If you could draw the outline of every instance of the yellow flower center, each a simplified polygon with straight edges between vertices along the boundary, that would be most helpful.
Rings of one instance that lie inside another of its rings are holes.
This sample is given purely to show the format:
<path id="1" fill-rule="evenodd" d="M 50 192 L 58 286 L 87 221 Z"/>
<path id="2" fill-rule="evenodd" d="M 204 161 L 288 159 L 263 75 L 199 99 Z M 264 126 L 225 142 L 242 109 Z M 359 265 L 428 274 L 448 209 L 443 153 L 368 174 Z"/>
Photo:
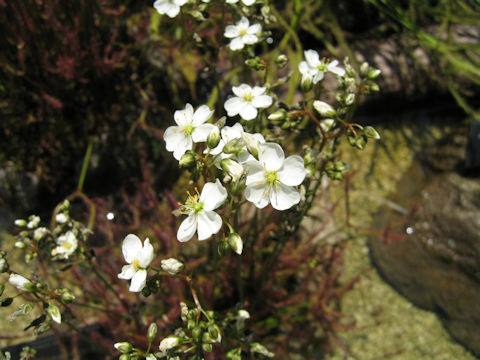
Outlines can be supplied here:
<path id="1" fill-rule="evenodd" d="M 141 267 L 139 261 L 136 259 L 134 259 L 132 263 L 133 266 L 135 270 L 137 270 L 141 269 Z"/>
<path id="2" fill-rule="evenodd" d="M 193 125 L 187 125 L 185 126 L 180 130 L 186 134 L 184 135 L 191 135 L 193 132 L 195 128 Z"/>

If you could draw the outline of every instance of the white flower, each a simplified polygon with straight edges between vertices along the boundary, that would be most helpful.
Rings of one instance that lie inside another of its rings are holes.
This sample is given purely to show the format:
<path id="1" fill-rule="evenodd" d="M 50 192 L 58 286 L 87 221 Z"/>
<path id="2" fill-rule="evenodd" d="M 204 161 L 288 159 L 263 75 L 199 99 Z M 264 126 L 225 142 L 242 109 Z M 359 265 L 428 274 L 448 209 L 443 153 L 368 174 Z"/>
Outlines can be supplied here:
<path id="1" fill-rule="evenodd" d="M 256 1 L 257 0 L 242 0 L 242 2 L 245 6 L 249 6 L 253 5 Z M 238 0 L 226 0 L 226 3 L 233 4 L 238 2 Z"/>
<path id="2" fill-rule="evenodd" d="M 205 240 L 220 230 L 222 225 L 222 219 L 214 210 L 221 206 L 227 198 L 227 191 L 217 178 L 215 183 L 206 183 L 202 190 L 201 194 L 190 195 L 184 205 L 181 206 L 178 213 L 189 215 L 181 224 L 177 233 L 177 237 L 180 242 L 186 242 L 192 238 L 196 231 L 198 232 L 198 240 Z"/>
<path id="3" fill-rule="evenodd" d="M 165 259 L 161 261 L 161 269 L 173 275 L 180 273 L 184 268 L 184 264 L 176 259 L 174 258 L 168 258 L 170 259 Z"/>
<path id="4" fill-rule="evenodd" d="M 14 286 L 18 289 L 22 291 L 30 291 L 31 287 L 33 284 L 31 281 L 20 275 L 12 273 L 9 277 L 9 283 Z"/>
<path id="5" fill-rule="evenodd" d="M 69 231 L 64 234 L 58 237 L 56 241 L 57 245 L 52 251 L 52 255 L 62 259 L 66 259 L 77 249 L 78 243 L 76 235 L 71 231 Z"/>
<path id="6" fill-rule="evenodd" d="M 164 352 L 173 348 L 177 346 L 181 343 L 181 338 L 177 337 L 179 336 L 170 335 L 162 340 L 159 346 L 159 350 L 163 352 Z"/>
<path id="7" fill-rule="evenodd" d="M 180 11 L 180 7 L 189 1 L 187 0 L 156 0 L 153 5 L 158 12 L 159 13 L 163 15 L 165 14 L 171 18 L 173 18 L 177 16 Z"/>
<path id="8" fill-rule="evenodd" d="M 315 84 L 322 80 L 326 72 L 331 72 L 339 76 L 343 76 L 345 74 L 345 70 L 337 65 L 339 60 L 334 60 L 330 62 L 323 60 L 319 60 L 319 54 L 314 50 L 306 50 L 304 53 L 306 61 L 300 62 L 299 66 L 299 70 L 302 75 L 302 84 L 306 81 L 311 81 Z"/>
<path id="9" fill-rule="evenodd" d="M 60 213 L 56 215 L 55 219 L 58 224 L 63 224 L 67 222 L 68 220 L 68 219 L 67 215 L 63 213 Z"/>
<path id="10" fill-rule="evenodd" d="M 208 134 L 216 127 L 212 124 L 206 124 L 205 122 L 212 116 L 214 111 L 209 109 L 208 105 L 201 105 L 194 113 L 192 105 L 186 103 L 186 108 L 183 110 L 179 110 L 175 111 L 174 116 L 175 121 L 178 126 L 172 126 L 167 128 L 164 134 L 164 139 L 166 143 L 166 149 L 173 152 L 173 155 L 175 159 L 179 160 L 184 153 L 188 150 L 192 150 L 194 143 L 206 141 Z"/>
<path id="11" fill-rule="evenodd" d="M 122 271 L 118 276 L 118 278 L 126 280 L 131 280 L 129 291 L 134 292 L 138 292 L 142 290 L 146 283 L 147 273 L 147 269 L 154 256 L 153 252 L 154 250 L 148 238 L 145 239 L 143 246 L 141 241 L 135 234 L 130 234 L 125 237 L 122 246 L 122 250 L 125 260 L 129 265 L 123 266 Z"/>
<path id="12" fill-rule="evenodd" d="M 266 88 L 256 86 L 252 88 L 252 87 L 246 84 L 242 84 L 237 87 L 232 87 L 232 91 L 236 96 L 228 99 L 223 106 L 227 112 L 228 116 L 234 116 L 239 114 L 244 120 L 252 120 L 258 115 L 258 108 L 267 108 L 274 102 L 271 96 L 265 94 Z"/>
<path id="13" fill-rule="evenodd" d="M 247 200 L 254 203 L 259 208 L 263 208 L 271 203 L 274 208 L 278 210 L 285 210 L 299 203 L 300 199 L 300 193 L 293 187 L 302 183 L 305 177 L 306 173 L 303 159 L 297 155 L 291 156 L 285 159 L 283 151 L 279 144 L 273 143 L 260 144 L 259 160 L 250 161 L 246 163 L 248 173 L 246 181 L 246 191 L 245 195 Z"/>
<path id="14" fill-rule="evenodd" d="M 39 227 L 35 229 L 33 233 L 33 237 L 35 241 L 39 241 L 43 239 L 49 232 L 49 230 L 45 227 Z"/>
<path id="15" fill-rule="evenodd" d="M 234 51 L 243 49 L 245 45 L 250 45 L 256 43 L 259 39 L 257 35 L 261 33 L 262 29 L 260 24 L 249 25 L 249 21 L 246 17 L 242 17 L 239 22 L 235 25 L 226 25 L 224 36 L 228 38 L 232 39 L 229 45 L 230 49 Z"/>

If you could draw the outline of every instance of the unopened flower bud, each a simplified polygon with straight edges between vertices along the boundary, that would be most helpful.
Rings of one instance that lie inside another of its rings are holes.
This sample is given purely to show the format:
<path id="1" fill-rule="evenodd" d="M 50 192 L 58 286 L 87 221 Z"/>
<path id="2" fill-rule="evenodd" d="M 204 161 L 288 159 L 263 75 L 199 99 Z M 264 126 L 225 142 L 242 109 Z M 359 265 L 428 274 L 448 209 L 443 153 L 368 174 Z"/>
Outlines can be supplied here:
<path id="1" fill-rule="evenodd" d="M 230 187 L 232 195 L 238 195 L 242 194 L 246 186 L 246 176 L 242 176 L 239 180 L 231 182 Z"/>
<path id="2" fill-rule="evenodd" d="M 125 354 L 120 355 L 119 360 L 132 360 L 132 356 L 131 358 L 130 354 L 125 353 Z"/>
<path id="3" fill-rule="evenodd" d="M 38 226 L 40 222 L 40 217 L 35 215 L 33 215 L 29 217 L 29 222 L 27 224 L 27 228 L 32 229 Z"/>
<path id="4" fill-rule="evenodd" d="M 231 158 L 225 158 L 227 159 L 223 159 L 220 163 L 222 169 L 229 175 L 230 175 L 233 181 L 238 181 L 243 174 L 244 173 L 244 169 L 242 165 L 235 161 L 230 159 Z"/>
<path id="5" fill-rule="evenodd" d="M 4 258 L 0 258 L 0 273 L 3 273 L 8 271 L 9 267 L 8 261 Z"/>
<path id="6" fill-rule="evenodd" d="M 188 311 L 188 307 L 185 302 L 180 302 L 181 316 L 182 321 L 186 321 L 187 319 Z"/>
<path id="7" fill-rule="evenodd" d="M 366 126 L 364 129 L 364 134 L 369 138 L 376 139 L 374 140 L 378 140 L 380 139 L 380 135 L 374 128 L 370 126 Z"/>
<path id="8" fill-rule="evenodd" d="M 274 112 L 268 116 L 268 119 L 271 121 L 282 121 L 286 119 L 287 114 L 286 110 L 282 108 Z"/>
<path id="9" fill-rule="evenodd" d="M 220 134 L 220 130 L 216 125 L 212 130 L 207 137 L 207 146 L 211 149 L 215 148 L 219 143 L 221 138 Z"/>
<path id="10" fill-rule="evenodd" d="M 246 144 L 244 140 L 241 138 L 236 138 L 226 143 L 222 151 L 226 154 L 233 154 L 238 152 L 241 151 Z"/>
<path id="11" fill-rule="evenodd" d="M 31 291 L 34 289 L 34 285 L 31 281 L 20 275 L 12 273 L 9 278 L 9 283 L 14 286 L 18 289 L 22 291 Z"/>
<path id="12" fill-rule="evenodd" d="M 317 112 L 321 115 L 325 117 L 331 117 L 335 115 L 336 113 L 335 109 L 330 105 L 325 102 L 318 100 L 313 101 L 313 106 Z"/>
<path id="13" fill-rule="evenodd" d="M 288 62 L 288 58 L 285 54 L 281 54 L 275 59 L 275 63 L 280 67 L 278 68 L 283 68 Z"/>
<path id="14" fill-rule="evenodd" d="M 16 220 L 15 220 L 14 224 L 19 227 L 23 227 L 27 226 L 27 224 L 26 220 L 22 219 L 18 219 Z"/>
<path id="15" fill-rule="evenodd" d="M 369 86 L 370 91 L 377 92 L 380 90 L 380 89 L 378 85 L 379 84 L 373 83 Z"/>
<path id="16" fill-rule="evenodd" d="M 63 302 L 68 303 L 74 300 L 75 298 L 75 297 L 72 292 L 68 289 L 62 289 L 58 292 L 55 293 L 60 293 L 61 299 Z"/>
<path id="17" fill-rule="evenodd" d="M 250 317 L 250 316 L 249 312 L 243 309 L 240 309 L 238 312 L 238 317 L 241 319 L 249 319 Z"/>
<path id="18" fill-rule="evenodd" d="M 119 343 L 115 343 L 114 346 L 117 350 L 124 354 L 130 353 L 132 351 L 133 347 L 129 342 L 117 342 Z"/>
<path id="19" fill-rule="evenodd" d="M 208 333 L 213 342 L 221 342 L 221 335 L 219 327 L 216 325 L 210 325 L 208 328 Z"/>
<path id="20" fill-rule="evenodd" d="M 233 251 L 237 253 L 239 255 L 241 255 L 243 250 L 243 242 L 239 234 L 234 232 L 235 233 L 231 233 L 228 237 L 228 242 Z"/>
<path id="21" fill-rule="evenodd" d="M 186 153 L 182 155 L 179 161 L 179 167 L 187 169 L 190 168 L 194 166 L 196 162 L 195 156 L 191 151 L 187 151 Z"/>
<path id="22" fill-rule="evenodd" d="M 354 103 L 355 99 L 355 95 L 354 93 L 350 93 L 346 98 L 345 100 L 345 104 L 348 106 L 350 106 Z"/>
<path id="23" fill-rule="evenodd" d="M 157 327 L 156 323 L 151 323 L 148 329 L 147 334 L 147 339 L 149 343 L 153 342 L 157 334 Z"/>
<path id="24" fill-rule="evenodd" d="M 367 76 L 369 69 L 370 68 L 368 63 L 367 62 L 363 62 L 360 67 L 360 76 L 363 77 Z"/>
<path id="25" fill-rule="evenodd" d="M 261 142 L 260 143 L 259 137 L 263 139 L 259 134 L 252 134 L 245 132 L 242 133 L 242 138 L 246 144 L 247 149 L 249 153 L 257 159 L 258 159 L 258 153 Z"/>
<path id="26" fill-rule="evenodd" d="M 177 336 L 171 335 L 162 340 L 159 346 L 159 350 L 162 351 L 166 351 L 171 349 L 181 344 L 181 338 Z"/>
<path id="27" fill-rule="evenodd" d="M 48 313 L 52 320 L 59 324 L 61 323 L 61 313 L 58 307 L 55 305 L 50 304 L 47 309 L 47 313 Z"/>
<path id="28" fill-rule="evenodd" d="M 302 77 L 301 86 L 303 91 L 306 92 L 310 91 L 312 88 L 313 82 L 311 77 Z"/>
<path id="29" fill-rule="evenodd" d="M 47 235 L 49 231 L 47 228 L 43 227 L 38 227 L 40 228 L 35 229 L 33 233 L 33 237 L 35 241 L 39 242 L 40 241 Z"/>
<path id="30" fill-rule="evenodd" d="M 258 57 L 254 57 L 256 58 L 248 59 L 244 62 L 247 66 L 253 69 L 258 71 L 263 70 L 266 68 L 266 65 L 264 61 Z"/>
<path id="31" fill-rule="evenodd" d="M 325 119 L 320 122 L 320 126 L 324 132 L 329 132 L 335 125 L 335 120 L 333 119 Z"/>
<path id="32" fill-rule="evenodd" d="M 381 70 L 380 69 L 370 68 L 369 72 L 368 70 L 367 78 L 370 80 L 372 80 L 376 78 L 381 74 Z"/>
<path id="33" fill-rule="evenodd" d="M 184 268 L 184 264 L 176 259 L 174 258 L 170 258 L 161 261 L 161 268 L 166 272 L 173 275 L 177 274 L 183 270 Z"/>
<path id="34" fill-rule="evenodd" d="M 214 349 L 213 348 L 212 344 L 208 343 L 203 343 L 202 346 L 202 350 L 206 352 L 210 352 Z"/>

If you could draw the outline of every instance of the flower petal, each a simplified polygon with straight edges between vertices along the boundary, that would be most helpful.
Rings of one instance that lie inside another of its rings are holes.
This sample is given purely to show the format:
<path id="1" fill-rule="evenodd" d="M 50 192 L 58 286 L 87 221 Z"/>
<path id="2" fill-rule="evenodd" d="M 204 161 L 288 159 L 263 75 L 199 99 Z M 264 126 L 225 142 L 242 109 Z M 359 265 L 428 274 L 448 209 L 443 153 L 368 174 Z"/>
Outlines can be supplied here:
<path id="1" fill-rule="evenodd" d="M 282 167 L 284 160 L 284 153 L 280 145 L 276 143 L 267 143 L 260 145 L 259 150 L 259 155 L 258 153 L 260 163 L 264 166 L 266 170 L 270 171 L 274 171 L 278 170 Z"/>
<path id="2" fill-rule="evenodd" d="M 238 23 L 237 22 L 237 26 L 238 26 L 242 28 L 248 28 L 249 26 L 249 21 L 247 17 L 243 16 L 242 17 Z"/>
<path id="3" fill-rule="evenodd" d="M 177 143 L 173 153 L 173 155 L 176 160 L 180 160 L 181 156 L 187 151 L 192 149 L 193 147 L 192 138 L 189 136 L 184 136 L 179 143 Z"/>
<path id="4" fill-rule="evenodd" d="M 227 112 L 228 116 L 233 116 L 238 115 L 241 110 L 244 106 L 245 105 L 245 101 L 239 97 L 232 97 L 225 102 L 224 107 Z"/>
<path id="5" fill-rule="evenodd" d="M 252 89 L 249 85 L 245 84 L 241 84 L 241 85 L 236 87 L 234 86 L 232 87 L 232 91 L 236 96 L 241 97 L 241 98 L 246 96 L 247 95 L 252 94 Z"/>
<path id="6" fill-rule="evenodd" d="M 207 105 L 201 105 L 195 112 L 193 116 L 193 124 L 194 126 L 198 126 L 204 123 L 213 115 L 214 111 L 210 109 Z"/>
<path id="7" fill-rule="evenodd" d="M 265 178 L 265 169 L 259 161 L 255 160 L 244 163 L 247 170 L 246 185 L 248 186 L 253 184 L 257 184 L 259 182 L 263 182 Z"/>
<path id="8" fill-rule="evenodd" d="M 191 104 L 187 103 L 185 109 L 175 111 L 174 115 L 174 119 L 177 124 L 181 127 L 192 124 L 193 112 L 193 108 Z"/>
<path id="9" fill-rule="evenodd" d="M 257 117 L 258 112 L 257 108 L 250 103 L 244 102 L 243 107 L 241 108 L 239 113 L 241 117 L 245 120 L 251 120 Z"/>
<path id="10" fill-rule="evenodd" d="M 216 126 L 212 124 L 208 123 L 207 124 L 203 124 L 195 128 L 195 129 L 192 134 L 192 138 L 193 142 L 197 143 L 200 142 L 204 142 L 208 139 L 207 138 L 210 133 Z"/>
<path id="11" fill-rule="evenodd" d="M 247 34 L 243 36 L 242 35 L 241 41 L 245 44 L 249 45 L 254 44 L 257 42 L 258 42 L 258 37 L 255 35 L 251 34 Z"/>
<path id="12" fill-rule="evenodd" d="M 173 18 L 177 16 L 180 11 L 180 7 L 179 6 L 174 4 L 170 4 L 169 8 L 167 9 L 166 14 L 171 18 Z"/>
<path id="13" fill-rule="evenodd" d="M 230 126 L 226 126 L 222 128 L 221 132 L 222 138 L 225 142 L 226 143 L 234 139 L 242 137 L 242 132 L 243 134 L 244 130 L 241 124 L 237 122 L 236 124 L 231 127 Z"/>
<path id="14" fill-rule="evenodd" d="M 135 274 L 136 270 L 133 265 L 124 265 L 120 274 L 118 274 L 118 278 L 126 280 L 130 280 L 133 276 Z"/>
<path id="15" fill-rule="evenodd" d="M 122 251 L 126 262 L 130 264 L 135 258 L 136 260 L 137 255 L 140 251 L 142 248 L 142 243 L 141 241 L 136 235 L 132 234 L 128 234 L 124 239 L 122 245 Z"/>
<path id="16" fill-rule="evenodd" d="M 139 292 L 146 286 L 147 271 L 142 269 L 140 270 L 136 271 L 131 280 L 130 284 L 129 291 L 134 292 Z"/>
<path id="17" fill-rule="evenodd" d="M 195 233 L 195 232 L 197 228 L 197 216 L 193 214 L 187 217 L 181 224 L 177 232 L 177 237 L 178 241 L 183 242 L 185 242 L 191 239 Z"/>
<path id="18" fill-rule="evenodd" d="M 144 242 L 143 248 L 141 250 L 138 254 L 137 257 L 140 267 L 145 268 L 147 268 L 153 259 L 154 257 L 154 251 L 153 247 L 150 243 L 149 239 L 147 238 Z"/>
<path id="19" fill-rule="evenodd" d="M 166 129 L 163 137 L 165 142 L 166 142 L 166 147 L 167 151 L 169 151 L 173 152 L 175 149 L 177 144 L 180 142 L 184 141 L 185 134 L 182 132 L 180 127 L 176 126 L 171 126 Z"/>
<path id="20" fill-rule="evenodd" d="M 254 97 L 251 104 L 257 108 L 266 108 L 270 106 L 273 102 L 273 100 L 271 96 L 267 95 L 261 95 Z"/>
<path id="21" fill-rule="evenodd" d="M 319 55 L 316 50 L 306 50 L 304 53 L 307 63 L 312 67 L 316 67 L 320 64 Z"/>
<path id="22" fill-rule="evenodd" d="M 227 25 L 225 29 L 224 36 L 228 38 L 234 38 L 238 37 L 240 33 L 239 30 L 236 25 Z"/>
<path id="23" fill-rule="evenodd" d="M 210 182 L 205 184 L 202 190 L 199 201 L 204 203 L 204 209 L 208 211 L 216 209 L 223 204 L 227 197 L 227 191 L 223 186 L 217 178 L 215 183 Z"/>
<path id="24" fill-rule="evenodd" d="M 220 216 L 216 212 L 207 210 L 203 210 L 197 214 L 198 228 L 198 240 L 205 240 L 220 230 L 222 225 L 222 220 Z"/>
<path id="25" fill-rule="evenodd" d="M 260 24 L 253 24 L 247 29 L 247 33 L 252 35 L 256 35 L 259 34 L 262 30 L 262 28 Z"/>
<path id="26" fill-rule="evenodd" d="M 298 191 L 294 188 L 290 186 L 285 185 L 281 183 L 277 183 L 276 186 L 271 189 L 269 195 L 270 201 L 273 207 L 278 210 L 285 210 L 290 208 L 300 202 L 300 195 Z"/>
<path id="27" fill-rule="evenodd" d="M 281 169 L 277 173 L 279 180 L 284 184 L 290 186 L 296 186 L 302 183 L 305 177 L 306 173 L 304 166 L 304 159 L 297 155 L 286 158 Z"/>
<path id="28" fill-rule="evenodd" d="M 232 51 L 240 50 L 244 48 L 244 44 L 241 37 L 236 37 L 230 42 L 229 46 Z"/>
<path id="29" fill-rule="evenodd" d="M 270 202 L 266 185 L 263 183 L 257 184 L 251 185 L 246 187 L 245 194 L 245 198 L 249 201 L 253 203 L 256 207 L 261 209 L 267 206 Z"/>

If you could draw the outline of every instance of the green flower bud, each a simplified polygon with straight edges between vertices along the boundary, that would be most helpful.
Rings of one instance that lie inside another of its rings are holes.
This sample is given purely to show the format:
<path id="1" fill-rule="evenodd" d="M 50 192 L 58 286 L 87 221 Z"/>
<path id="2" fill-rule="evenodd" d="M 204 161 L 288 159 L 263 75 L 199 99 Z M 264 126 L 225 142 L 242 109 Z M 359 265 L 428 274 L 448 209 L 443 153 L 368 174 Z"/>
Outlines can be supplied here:
<path id="1" fill-rule="evenodd" d="M 3 258 L 0 258 L 0 273 L 3 273 L 8 271 L 9 269 L 9 265 L 7 259 Z"/>
<path id="2" fill-rule="evenodd" d="M 124 354 L 130 353 L 132 351 L 133 347 L 133 345 L 128 342 L 117 342 L 119 343 L 115 343 L 114 346 L 117 350 Z"/>
<path id="3" fill-rule="evenodd" d="M 59 324 L 61 323 L 61 313 L 58 307 L 54 305 L 50 304 L 47 309 L 47 313 L 48 313 L 52 320 Z"/>
<path id="4" fill-rule="evenodd" d="M 263 70 L 266 68 L 266 65 L 264 61 L 258 57 L 254 57 L 256 58 L 248 59 L 244 62 L 247 66 L 253 69 L 258 71 Z"/>
<path id="5" fill-rule="evenodd" d="M 250 349 L 253 353 L 254 352 L 258 353 L 267 357 L 275 357 L 273 356 L 275 355 L 262 345 L 259 343 L 253 343 L 250 345 Z"/>
<path id="6" fill-rule="evenodd" d="M 239 234 L 234 232 L 229 235 L 227 240 L 229 244 L 233 251 L 237 253 L 239 255 L 241 255 L 243 250 L 243 242 Z"/>
<path id="7" fill-rule="evenodd" d="M 186 169 L 191 168 L 195 165 L 196 161 L 194 153 L 192 151 L 188 151 L 183 155 L 182 155 L 179 161 L 179 166 L 180 168 L 184 168 Z"/>
<path id="8" fill-rule="evenodd" d="M 368 63 L 367 62 L 363 62 L 360 67 L 360 76 L 362 77 L 366 77 L 370 68 Z"/>
<path id="9" fill-rule="evenodd" d="M 153 342 L 157 334 L 157 327 L 156 323 L 151 323 L 148 329 L 147 334 L 147 339 L 149 343 Z"/>
<path id="10" fill-rule="evenodd" d="M 345 104 L 348 106 L 350 106 L 354 103 L 355 99 L 355 95 L 354 93 L 350 93 L 346 98 L 345 100 Z"/>
<path id="11" fill-rule="evenodd" d="M 50 231 L 46 228 L 44 227 L 40 227 L 36 229 L 35 229 L 33 233 L 33 236 L 34 240 L 38 242 L 42 240 L 49 232 Z"/>
<path id="12" fill-rule="evenodd" d="M 307 92 L 311 90 L 313 85 L 312 78 L 310 77 L 302 77 L 301 86 L 303 92 Z"/>
<path id="13" fill-rule="evenodd" d="M 128 354 L 122 354 L 119 358 L 119 360 L 132 360 L 131 356 Z"/>
<path id="14" fill-rule="evenodd" d="M 317 112 L 321 115 L 325 117 L 332 117 L 337 114 L 336 113 L 335 109 L 330 105 L 325 102 L 318 100 L 313 101 L 313 106 Z"/>
<path id="15" fill-rule="evenodd" d="M 242 150 L 245 145 L 246 145 L 245 141 L 241 138 L 236 138 L 226 143 L 222 151 L 226 154 L 234 154 Z"/>
<path id="16" fill-rule="evenodd" d="M 268 119 L 273 122 L 279 122 L 285 120 L 287 116 L 287 112 L 286 110 L 282 108 L 274 112 L 268 116 Z"/>
<path id="17" fill-rule="evenodd" d="M 27 225 L 27 224 L 26 220 L 22 219 L 18 219 L 16 220 L 15 220 L 14 224 L 19 227 L 26 227 Z"/>
<path id="18" fill-rule="evenodd" d="M 185 302 L 180 302 L 181 314 L 181 318 L 183 322 L 187 321 L 188 311 L 188 307 Z"/>
<path id="19" fill-rule="evenodd" d="M 369 138 L 376 139 L 374 140 L 378 140 L 380 139 L 380 135 L 374 128 L 370 126 L 366 126 L 364 129 L 364 134 Z"/>
<path id="20" fill-rule="evenodd" d="M 202 346 L 202 350 L 206 352 L 210 352 L 214 349 L 213 348 L 212 344 L 207 343 L 203 343 Z"/>
<path id="21" fill-rule="evenodd" d="M 223 256 L 224 255 L 227 253 L 230 247 L 227 241 L 220 241 L 218 244 L 218 251 L 219 255 Z"/>
<path id="22" fill-rule="evenodd" d="M 381 70 L 373 68 L 370 68 L 369 72 L 368 70 L 367 78 L 370 80 L 372 80 L 376 78 L 381 74 Z"/>
<path id="23" fill-rule="evenodd" d="M 221 138 L 220 134 L 220 130 L 216 125 L 207 137 L 207 146 L 211 149 L 215 148 L 219 143 Z"/>
<path id="24" fill-rule="evenodd" d="M 197 327 L 192 330 L 192 337 L 196 340 L 198 340 L 200 337 L 202 333 L 202 330 L 198 327 Z"/>
<path id="25" fill-rule="evenodd" d="M 370 91 L 377 92 L 381 89 L 379 87 L 376 83 L 372 83 L 369 87 Z"/>
<path id="26" fill-rule="evenodd" d="M 275 59 L 275 63 L 280 67 L 278 68 L 283 68 L 288 62 L 288 58 L 285 54 L 281 54 Z"/>
<path id="27" fill-rule="evenodd" d="M 67 289 L 63 289 L 65 290 L 61 293 L 61 300 L 66 303 L 68 303 L 74 300 L 75 298 L 75 297 L 71 291 Z"/>
<path id="28" fill-rule="evenodd" d="M 16 241 L 14 245 L 16 248 L 23 249 L 27 246 L 26 245 L 23 241 Z"/>

